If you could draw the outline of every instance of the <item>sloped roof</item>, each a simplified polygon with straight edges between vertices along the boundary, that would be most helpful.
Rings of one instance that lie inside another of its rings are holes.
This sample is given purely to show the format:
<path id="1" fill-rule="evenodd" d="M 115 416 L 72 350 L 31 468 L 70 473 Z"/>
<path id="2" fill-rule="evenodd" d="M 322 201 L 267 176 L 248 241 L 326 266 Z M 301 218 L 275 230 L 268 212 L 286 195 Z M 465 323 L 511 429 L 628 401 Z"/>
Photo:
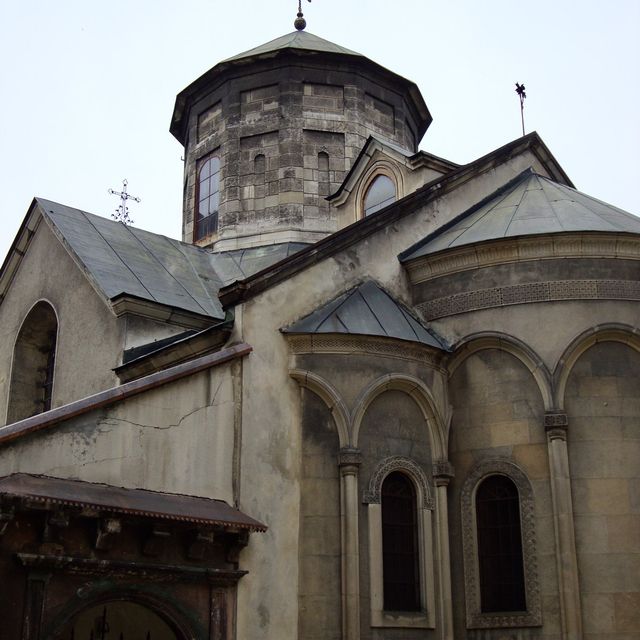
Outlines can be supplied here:
<path id="1" fill-rule="evenodd" d="M 267 526 L 220 500 L 203 497 L 120 487 L 77 480 L 59 478 L 23 473 L 17 473 L 0 478 L 0 496 L 24 499 L 38 503 L 53 504 L 72 507 L 89 507 L 94 510 L 152 518 L 214 526 L 230 527 L 263 532 L 267 530 Z"/>
<path id="2" fill-rule="evenodd" d="M 376 283 L 369 280 L 331 301 L 291 326 L 283 329 L 283 333 L 300 334 L 337 333 L 386 337 L 416 342 L 442 350 L 448 350 L 446 342 L 431 330 L 426 328 L 399 303 L 395 300 Z"/>
<path id="3" fill-rule="evenodd" d="M 365 57 L 356 52 L 305 31 L 294 31 L 263 44 L 259 46 L 233 56 L 222 61 L 227 62 L 239 60 L 245 58 L 262 55 L 285 49 L 297 49 L 322 52 L 338 53 L 348 55 Z"/>
<path id="4" fill-rule="evenodd" d="M 402 262 L 451 248 L 502 238 L 554 233 L 595 231 L 640 233 L 640 219 L 627 212 L 536 173 L 529 168 L 498 190 L 404 252 L 400 256 Z"/>
<path id="5" fill-rule="evenodd" d="M 54 233 L 60 238 L 89 277 L 108 300 L 122 294 L 127 294 L 191 312 L 220 319 L 225 317 L 216 295 L 222 283 L 211 267 L 209 253 L 197 247 L 100 217 L 74 208 L 37 198 L 44 215 L 50 222 Z"/>
<path id="6" fill-rule="evenodd" d="M 223 320 L 225 315 L 218 297 L 218 290 L 223 286 L 249 276 L 281 260 L 306 247 L 306 243 L 286 243 L 218 253 L 114 221 L 71 207 L 36 197 L 34 202 L 54 233 L 67 249 L 93 285 L 106 300 L 114 300 L 121 296 L 129 296 L 218 320 Z M 10 262 L 8 256 L 0 276 L 4 276 Z M 25 223 L 18 235 L 26 232 Z"/>

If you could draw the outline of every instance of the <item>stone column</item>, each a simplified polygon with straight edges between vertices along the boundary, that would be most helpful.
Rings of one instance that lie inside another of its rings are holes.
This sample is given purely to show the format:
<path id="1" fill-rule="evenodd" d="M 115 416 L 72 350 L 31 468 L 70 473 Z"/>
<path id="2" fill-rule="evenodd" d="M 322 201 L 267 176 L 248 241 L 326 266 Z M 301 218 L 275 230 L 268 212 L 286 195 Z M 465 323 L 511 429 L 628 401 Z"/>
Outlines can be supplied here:
<path id="1" fill-rule="evenodd" d="M 582 636 L 582 623 L 574 524 L 567 443 L 568 420 L 566 414 L 550 412 L 545 414 L 545 428 L 547 435 L 551 487 L 556 548 L 556 558 L 560 590 L 560 600 L 563 640 L 580 640 Z"/>
<path id="2" fill-rule="evenodd" d="M 438 638 L 442 640 L 454 640 L 453 629 L 453 622 L 449 535 L 447 496 L 447 488 L 450 481 L 454 476 L 453 466 L 447 461 L 434 463 L 433 472 L 436 490 L 436 562 L 438 577 L 438 591 L 437 595 L 438 605 L 436 628 Z"/>
<path id="3" fill-rule="evenodd" d="M 342 572 L 342 618 L 343 640 L 360 640 L 359 571 L 358 498 L 358 473 L 361 462 L 361 451 L 354 448 L 341 448 L 338 457 L 340 473 Z"/>

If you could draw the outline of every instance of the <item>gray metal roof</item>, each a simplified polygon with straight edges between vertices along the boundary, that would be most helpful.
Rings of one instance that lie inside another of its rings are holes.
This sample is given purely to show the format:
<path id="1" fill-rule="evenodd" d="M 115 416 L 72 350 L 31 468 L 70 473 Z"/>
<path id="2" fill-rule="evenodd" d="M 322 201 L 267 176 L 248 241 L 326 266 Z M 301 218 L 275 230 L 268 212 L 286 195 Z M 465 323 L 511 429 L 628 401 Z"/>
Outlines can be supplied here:
<path id="1" fill-rule="evenodd" d="M 306 247 L 305 243 L 287 243 L 218 253 L 104 218 L 87 212 L 39 198 L 35 198 L 53 230 L 100 292 L 109 300 L 124 294 L 221 320 L 226 316 L 217 295 L 221 287 L 234 281 L 248 277 Z"/>
<path id="2" fill-rule="evenodd" d="M 536 174 L 532 169 L 528 169 L 484 200 L 478 203 L 444 226 L 401 254 L 401 262 L 451 248 L 502 238 L 553 233 L 595 231 L 640 233 L 640 218 L 573 189 Z"/>
<path id="3" fill-rule="evenodd" d="M 286 242 L 278 244 L 234 250 L 211 254 L 215 269 L 225 285 L 250 276 L 276 263 L 309 246 L 309 243 Z"/>
<path id="4" fill-rule="evenodd" d="M 228 62 L 275 52 L 276 51 L 286 49 L 299 49 L 312 51 L 336 53 L 364 57 L 358 53 L 305 31 L 294 31 L 263 44 L 259 46 L 226 59 L 222 62 Z"/>
<path id="5" fill-rule="evenodd" d="M 37 198 L 37 202 L 52 225 L 53 229 L 97 287 L 110 300 L 121 294 L 126 294 L 222 320 L 225 316 L 216 294 L 223 283 L 212 268 L 210 254 L 201 248 L 148 232 L 94 215 L 80 210 Z"/>
<path id="6" fill-rule="evenodd" d="M 326 333 L 353 334 L 387 337 L 421 343 L 442 350 L 448 350 L 446 342 L 431 330 L 426 328 L 401 305 L 373 281 L 367 281 L 357 287 L 341 295 L 291 326 L 283 329 L 284 333 L 303 334 Z"/>

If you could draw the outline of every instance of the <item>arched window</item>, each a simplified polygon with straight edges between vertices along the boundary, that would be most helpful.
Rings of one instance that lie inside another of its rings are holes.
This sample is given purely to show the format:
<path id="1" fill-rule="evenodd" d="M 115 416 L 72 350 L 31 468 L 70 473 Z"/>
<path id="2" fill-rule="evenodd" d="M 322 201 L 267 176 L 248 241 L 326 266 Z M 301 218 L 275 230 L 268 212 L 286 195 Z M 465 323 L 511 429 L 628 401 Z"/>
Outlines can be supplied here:
<path id="1" fill-rule="evenodd" d="M 526 611 L 526 605 L 519 497 L 517 487 L 508 477 L 501 475 L 492 475 L 482 481 L 476 492 L 476 506 L 477 538 L 481 609 L 482 613 Z"/>
<path id="2" fill-rule="evenodd" d="M 196 222 L 194 234 L 194 240 L 202 239 L 216 232 L 218 228 L 218 215 L 220 195 L 220 159 L 216 156 L 209 156 L 198 162 L 197 175 L 197 203 Z"/>
<path id="3" fill-rule="evenodd" d="M 382 516 L 383 572 L 384 609 L 390 611 L 417 611 L 421 609 L 418 539 L 418 528 L 415 489 L 410 479 L 400 472 L 393 472 L 387 476 L 383 483 L 381 492 Z"/>
<path id="4" fill-rule="evenodd" d="M 40 301 L 30 311 L 24 321 L 17 338 L 14 349 L 7 421 L 7 424 L 50 410 L 52 405 L 52 394 L 54 374 L 57 331 L 57 321 L 55 312 L 48 302 Z"/>
<path id="5" fill-rule="evenodd" d="M 266 166 L 266 160 L 264 154 L 257 154 L 254 159 L 254 172 L 256 179 L 255 181 L 262 183 L 264 182 L 264 177 Z"/>
<path id="6" fill-rule="evenodd" d="M 365 217 L 374 213 L 393 203 L 396 199 L 396 187 L 394 181 L 387 176 L 380 174 L 371 183 L 368 188 L 365 195 L 363 207 Z"/>
<path id="7" fill-rule="evenodd" d="M 410 458 L 403 456 L 391 456 L 380 460 L 373 472 L 363 496 L 363 502 L 368 505 L 367 513 L 369 542 L 369 564 L 371 627 L 435 628 L 435 617 L 433 539 L 432 535 L 434 502 L 428 476 L 422 466 Z"/>
<path id="8" fill-rule="evenodd" d="M 542 610 L 537 568 L 534 498 L 532 486 L 525 474 L 518 466 L 504 459 L 487 459 L 472 468 L 461 489 L 462 542 L 464 557 L 464 584 L 467 628 L 490 629 L 540 626 L 542 622 Z"/>

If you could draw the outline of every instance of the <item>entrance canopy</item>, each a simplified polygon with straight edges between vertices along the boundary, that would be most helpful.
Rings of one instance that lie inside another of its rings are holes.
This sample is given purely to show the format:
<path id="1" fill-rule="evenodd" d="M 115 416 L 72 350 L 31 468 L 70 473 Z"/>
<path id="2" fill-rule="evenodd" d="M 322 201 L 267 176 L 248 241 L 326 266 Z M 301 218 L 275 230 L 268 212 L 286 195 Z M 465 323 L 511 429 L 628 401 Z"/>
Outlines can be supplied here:
<path id="1" fill-rule="evenodd" d="M 92 512 L 102 512 L 126 514 L 142 517 L 171 520 L 208 526 L 220 526 L 233 529 L 243 529 L 249 531 L 266 531 L 266 526 L 220 500 L 193 496 L 151 491 L 142 489 L 130 489 L 103 484 L 20 473 L 0 478 L 0 497 L 3 501 L 14 498 L 52 505 L 80 508 Z"/>

